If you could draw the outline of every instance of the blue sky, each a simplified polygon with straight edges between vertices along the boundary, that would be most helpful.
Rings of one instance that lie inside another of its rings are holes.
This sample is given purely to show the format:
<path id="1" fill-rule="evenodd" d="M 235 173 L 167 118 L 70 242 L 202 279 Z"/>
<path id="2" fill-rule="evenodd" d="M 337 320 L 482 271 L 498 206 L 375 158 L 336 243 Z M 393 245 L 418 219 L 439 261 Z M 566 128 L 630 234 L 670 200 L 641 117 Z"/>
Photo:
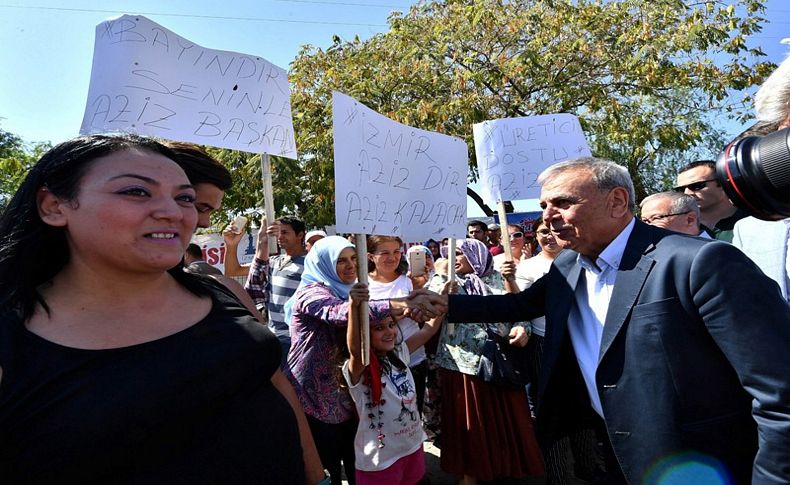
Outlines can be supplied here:
<path id="1" fill-rule="evenodd" d="M 363 39 L 385 30 L 389 13 L 394 10 L 406 11 L 411 2 L 407 0 L 229 0 L 222 2 L 200 0 L 170 0 L 166 2 L 150 0 L 123 1 L 109 0 L 73 0 L 68 2 L 49 0 L 0 0 L 0 127 L 30 141 L 48 140 L 56 143 L 77 135 L 82 118 L 89 85 L 95 25 L 106 19 L 123 13 L 142 14 L 184 37 L 206 47 L 258 55 L 286 69 L 304 44 L 327 47 L 334 34 L 349 40 L 358 34 Z M 779 63 L 790 50 L 790 45 L 780 44 L 781 39 L 790 37 L 790 0 L 767 0 L 767 17 L 773 20 L 753 39 L 768 55 L 768 59 Z M 481 214 L 475 204 L 470 204 L 469 216 Z M 535 204 L 522 202 L 516 206 L 531 210 Z"/>

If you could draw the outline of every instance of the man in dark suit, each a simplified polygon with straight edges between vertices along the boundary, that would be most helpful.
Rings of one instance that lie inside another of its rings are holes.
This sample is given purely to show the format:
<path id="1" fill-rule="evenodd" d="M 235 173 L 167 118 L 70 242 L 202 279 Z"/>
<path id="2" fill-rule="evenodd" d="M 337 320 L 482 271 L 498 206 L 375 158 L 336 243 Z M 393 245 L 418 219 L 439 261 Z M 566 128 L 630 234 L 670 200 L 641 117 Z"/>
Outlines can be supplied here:
<path id="1" fill-rule="evenodd" d="M 790 478 L 790 307 L 782 299 L 775 282 L 765 277 L 749 259 L 729 244 L 682 235 L 644 224 L 634 218 L 634 187 L 626 170 L 613 162 L 588 157 L 552 166 L 540 176 L 542 213 L 556 239 L 564 249 L 547 275 L 520 294 L 481 297 L 449 296 L 449 322 L 485 322 L 525 320 L 545 314 L 547 322 L 536 422 L 542 440 L 552 442 L 577 425 L 589 425 L 589 419 L 599 420 L 605 431 L 602 436 L 607 464 L 607 483 L 747 483 L 787 483 Z M 703 481 L 718 474 L 722 481 Z"/>

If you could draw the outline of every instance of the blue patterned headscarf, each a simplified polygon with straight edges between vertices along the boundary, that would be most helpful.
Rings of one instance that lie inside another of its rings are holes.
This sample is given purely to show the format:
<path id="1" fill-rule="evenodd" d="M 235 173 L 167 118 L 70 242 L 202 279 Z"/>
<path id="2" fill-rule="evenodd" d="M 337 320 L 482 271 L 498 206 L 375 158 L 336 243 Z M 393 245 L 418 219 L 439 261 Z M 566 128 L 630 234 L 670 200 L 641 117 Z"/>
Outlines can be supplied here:
<path id="1" fill-rule="evenodd" d="M 315 283 L 322 283 L 330 287 L 335 295 L 343 300 L 348 299 L 349 292 L 353 285 L 344 283 L 338 276 L 336 267 L 338 259 L 343 250 L 355 247 L 346 239 L 339 236 L 329 236 L 316 242 L 305 257 L 304 268 L 299 288 Z"/>
<path id="2" fill-rule="evenodd" d="M 331 288 L 332 292 L 339 298 L 346 300 L 353 285 L 345 283 L 338 277 L 336 267 L 338 258 L 344 249 L 355 247 L 346 239 L 339 236 L 328 236 L 316 242 L 306 256 L 301 281 L 294 294 L 284 305 L 285 321 L 290 325 L 296 293 L 302 288 L 314 283 L 321 283 Z"/>

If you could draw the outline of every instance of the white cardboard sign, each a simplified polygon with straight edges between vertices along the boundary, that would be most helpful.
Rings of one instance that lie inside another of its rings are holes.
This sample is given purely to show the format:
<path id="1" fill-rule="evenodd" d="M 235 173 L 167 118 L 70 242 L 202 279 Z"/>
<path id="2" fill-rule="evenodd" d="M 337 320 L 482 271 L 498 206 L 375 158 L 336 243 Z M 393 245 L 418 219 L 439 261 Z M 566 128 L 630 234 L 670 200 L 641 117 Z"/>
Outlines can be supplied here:
<path id="1" fill-rule="evenodd" d="M 203 234 L 199 235 L 193 235 L 191 242 L 197 244 L 201 248 L 203 255 L 203 259 L 209 264 L 224 272 L 224 266 L 227 249 L 222 234 Z M 254 259 L 257 236 L 257 231 L 253 232 L 246 232 L 237 249 L 237 257 L 239 264 L 243 265 L 252 263 Z"/>
<path id="2" fill-rule="evenodd" d="M 296 158 L 296 151 L 290 103 L 290 91 L 286 71 L 257 56 L 204 48 L 142 16 L 124 15 L 118 18 L 105 21 L 97 25 L 90 86 L 85 112 L 80 132 L 84 134 L 122 131 L 237 150 Z"/>
<path id="3" fill-rule="evenodd" d="M 377 113 L 350 97 L 338 92 L 333 93 L 333 115 L 336 207 L 337 232 L 401 236 L 405 240 L 421 240 L 431 237 L 464 237 L 466 233 L 466 189 L 468 166 L 468 147 L 462 140 L 446 135 L 410 127 L 391 120 Z"/>
<path id="4" fill-rule="evenodd" d="M 476 157 L 484 200 L 495 202 L 539 198 L 540 188 L 537 182 L 538 175 L 548 167 L 558 162 L 591 155 L 589 148 L 578 120 L 574 115 L 564 113 L 518 118 L 507 118 L 487 121 L 473 125 L 473 129 Z"/>

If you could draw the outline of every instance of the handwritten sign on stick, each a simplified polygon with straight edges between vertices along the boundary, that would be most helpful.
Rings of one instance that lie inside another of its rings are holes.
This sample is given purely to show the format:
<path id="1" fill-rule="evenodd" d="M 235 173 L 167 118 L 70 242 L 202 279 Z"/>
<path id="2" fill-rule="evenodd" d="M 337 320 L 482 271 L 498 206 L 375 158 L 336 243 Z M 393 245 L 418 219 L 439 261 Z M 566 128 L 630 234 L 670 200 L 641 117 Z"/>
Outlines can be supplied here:
<path id="1" fill-rule="evenodd" d="M 204 48 L 141 16 L 124 15 L 97 25 L 91 79 L 86 108 L 80 132 L 84 134 L 102 132 L 123 131 L 238 150 L 296 158 L 288 79 L 286 71 L 257 56 Z"/>
<path id="2" fill-rule="evenodd" d="M 386 118 L 346 95 L 335 91 L 333 95 L 333 116 L 337 230 L 341 232 L 400 236 L 408 241 L 425 239 L 429 237 L 464 237 L 466 228 L 466 189 L 468 166 L 468 148 L 462 140 L 442 134 L 409 127 Z"/>
<path id="3" fill-rule="evenodd" d="M 538 175 L 545 169 L 558 162 L 591 155 L 589 148 L 577 118 L 570 114 L 553 114 L 529 117 L 500 119 L 487 121 L 473 125 L 473 130 L 476 156 L 484 198 L 489 201 L 497 202 L 509 200 L 520 200 L 539 197 L 540 188 L 537 182 Z"/>

